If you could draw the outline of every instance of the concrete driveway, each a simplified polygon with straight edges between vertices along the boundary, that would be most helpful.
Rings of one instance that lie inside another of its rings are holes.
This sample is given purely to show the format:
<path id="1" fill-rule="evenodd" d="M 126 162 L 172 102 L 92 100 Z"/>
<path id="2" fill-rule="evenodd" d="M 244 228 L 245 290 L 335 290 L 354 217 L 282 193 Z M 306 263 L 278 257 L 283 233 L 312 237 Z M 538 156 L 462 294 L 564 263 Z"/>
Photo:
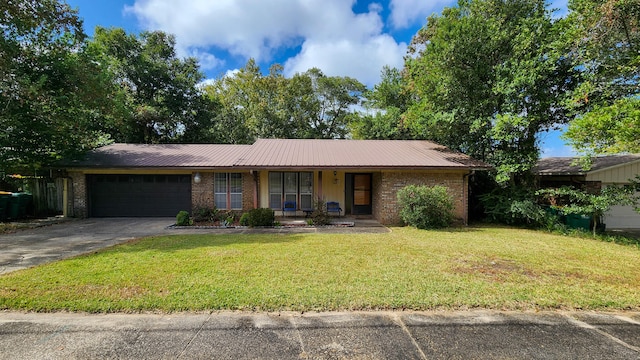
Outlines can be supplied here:
<path id="1" fill-rule="evenodd" d="M 13 271 L 86 253 L 141 237 L 154 235 L 176 233 L 165 228 L 175 223 L 175 218 L 98 218 L 94 219 L 87 219 L 71 220 L 61 223 L 25 230 L 21 230 L 10 234 L 0 235 L 0 274 L 7 273 Z"/>

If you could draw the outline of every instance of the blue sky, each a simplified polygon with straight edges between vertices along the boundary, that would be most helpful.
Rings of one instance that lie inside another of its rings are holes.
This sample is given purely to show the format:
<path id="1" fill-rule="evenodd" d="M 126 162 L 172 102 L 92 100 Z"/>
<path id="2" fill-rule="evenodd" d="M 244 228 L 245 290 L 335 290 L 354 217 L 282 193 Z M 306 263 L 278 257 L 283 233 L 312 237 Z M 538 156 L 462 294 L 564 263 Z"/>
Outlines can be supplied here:
<path id="1" fill-rule="evenodd" d="M 444 7 L 455 5 L 455 0 L 384 0 L 378 1 L 344 0 L 67 0 L 68 4 L 78 9 L 87 33 L 92 36 L 95 26 L 121 27 L 131 33 L 138 33 L 145 30 L 161 30 L 176 35 L 178 55 L 193 56 L 199 59 L 202 70 L 208 79 L 217 78 L 244 66 L 249 58 L 254 58 L 265 72 L 273 62 L 284 65 L 284 74 L 289 76 L 316 66 L 329 76 L 347 76 L 354 77 L 370 87 L 378 82 L 381 69 L 385 65 L 401 68 L 406 49 L 412 37 L 425 23 L 426 17 L 433 13 L 439 13 Z M 565 156 L 571 154 L 558 138 L 558 132 L 541 136 L 545 156 Z M 566 0 L 556 0 L 551 7 L 560 9 L 559 15 L 566 13 Z"/>

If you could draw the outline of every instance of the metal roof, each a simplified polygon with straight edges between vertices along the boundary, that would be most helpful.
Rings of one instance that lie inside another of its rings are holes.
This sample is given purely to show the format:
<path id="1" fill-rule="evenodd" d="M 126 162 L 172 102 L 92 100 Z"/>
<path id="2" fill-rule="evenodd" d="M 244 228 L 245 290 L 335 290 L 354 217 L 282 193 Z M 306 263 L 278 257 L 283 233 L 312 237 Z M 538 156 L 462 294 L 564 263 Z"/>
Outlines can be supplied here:
<path id="1" fill-rule="evenodd" d="M 259 139 L 237 164 L 244 167 L 265 168 L 305 167 L 312 168 L 463 168 L 490 168 L 487 164 L 475 160 L 464 154 L 452 151 L 445 147 L 429 141 L 419 140 L 333 140 L 311 139 Z"/>
<path id="2" fill-rule="evenodd" d="M 330 140 L 308 139 L 259 139 L 252 145 L 206 144 L 168 144 L 154 145 L 132 144 L 113 144 L 93 150 L 82 160 L 63 162 L 60 166 L 71 167 L 112 168 L 236 168 L 249 169 L 272 168 L 407 168 L 423 169 L 427 168 L 476 169 L 487 169 L 491 167 L 462 153 L 452 151 L 445 147 L 429 141 L 415 140 Z"/>
<path id="3" fill-rule="evenodd" d="M 110 167 L 115 168 L 124 167 L 159 168 L 163 167 L 172 168 L 213 167 L 232 167 L 237 159 L 249 149 L 252 145 L 206 144 L 157 144 L 153 145 L 141 144 L 129 144 L 117 143 L 96 149 L 88 153 L 84 159 L 62 163 L 63 166 L 76 167 Z"/>
<path id="4" fill-rule="evenodd" d="M 579 165 L 572 165 L 580 158 L 574 157 L 552 157 L 540 159 L 533 171 L 539 175 L 582 175 L 629 163 L 631 162 L 640 161 L 640 154 L 630 154 L 626 155 L 615 155 L 594 157 L 592 160 L 592 165 L 589 170 L 585 170 Z"/>

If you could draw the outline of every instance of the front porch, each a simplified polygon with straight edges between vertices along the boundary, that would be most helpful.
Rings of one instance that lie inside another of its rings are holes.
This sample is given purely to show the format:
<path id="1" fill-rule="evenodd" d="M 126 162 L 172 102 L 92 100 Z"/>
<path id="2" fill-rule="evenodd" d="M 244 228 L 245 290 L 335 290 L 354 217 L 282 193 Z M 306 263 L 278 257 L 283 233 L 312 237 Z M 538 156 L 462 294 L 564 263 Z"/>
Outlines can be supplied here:
<path id="1" fill-rule="evenodd" d="M 347 170 L 337 169 L 318 170 L 310 169 L 303 172 L 262 170 L 256 171 L 256 207 L 272 208 L 277 217 L 290 218 L 299 223 L 305 223 L 307 217 L 317 205 L 316 200 L 321 198 L 324 203 L 334 202 L 338 204 L 340 217 L 373 219 L 383 224 L 401 224 L 397 199 L 397 191 L 410 184 L 431 186 L 436 185 L 445 185 L 454 199 L 456 216 L 462 223 L 467 224 L 467 180 L 468 171 L 402 170 L 362 170 L 358 172 L 354 169 Z M 339 217 L 337 212 L 331 212 L 332 217 Z"/>

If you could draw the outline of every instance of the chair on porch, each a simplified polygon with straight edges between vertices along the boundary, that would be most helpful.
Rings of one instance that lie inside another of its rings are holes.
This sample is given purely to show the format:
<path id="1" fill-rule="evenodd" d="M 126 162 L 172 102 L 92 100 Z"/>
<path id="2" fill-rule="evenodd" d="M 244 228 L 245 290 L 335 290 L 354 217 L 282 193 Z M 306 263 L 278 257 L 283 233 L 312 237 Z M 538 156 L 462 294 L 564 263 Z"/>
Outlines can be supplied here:
<path id="1" fill-rule="evenodd" d="M 282 211 L 282 215 L 285 216 L 286 216 L 286 212 L 293 212 L 293 216 L 295 216 L 297 211 L 296 202 L 294 201 L 284 201 Z"/>
<path id="2" fill-rule="evenodd" d="M 326 203 L 326 208 L 328 213 L 336 213 L 337 211 L 338 216 L 342 216 L 341 215 L 342 210 L 338 202 L 331 201 Z"/>

